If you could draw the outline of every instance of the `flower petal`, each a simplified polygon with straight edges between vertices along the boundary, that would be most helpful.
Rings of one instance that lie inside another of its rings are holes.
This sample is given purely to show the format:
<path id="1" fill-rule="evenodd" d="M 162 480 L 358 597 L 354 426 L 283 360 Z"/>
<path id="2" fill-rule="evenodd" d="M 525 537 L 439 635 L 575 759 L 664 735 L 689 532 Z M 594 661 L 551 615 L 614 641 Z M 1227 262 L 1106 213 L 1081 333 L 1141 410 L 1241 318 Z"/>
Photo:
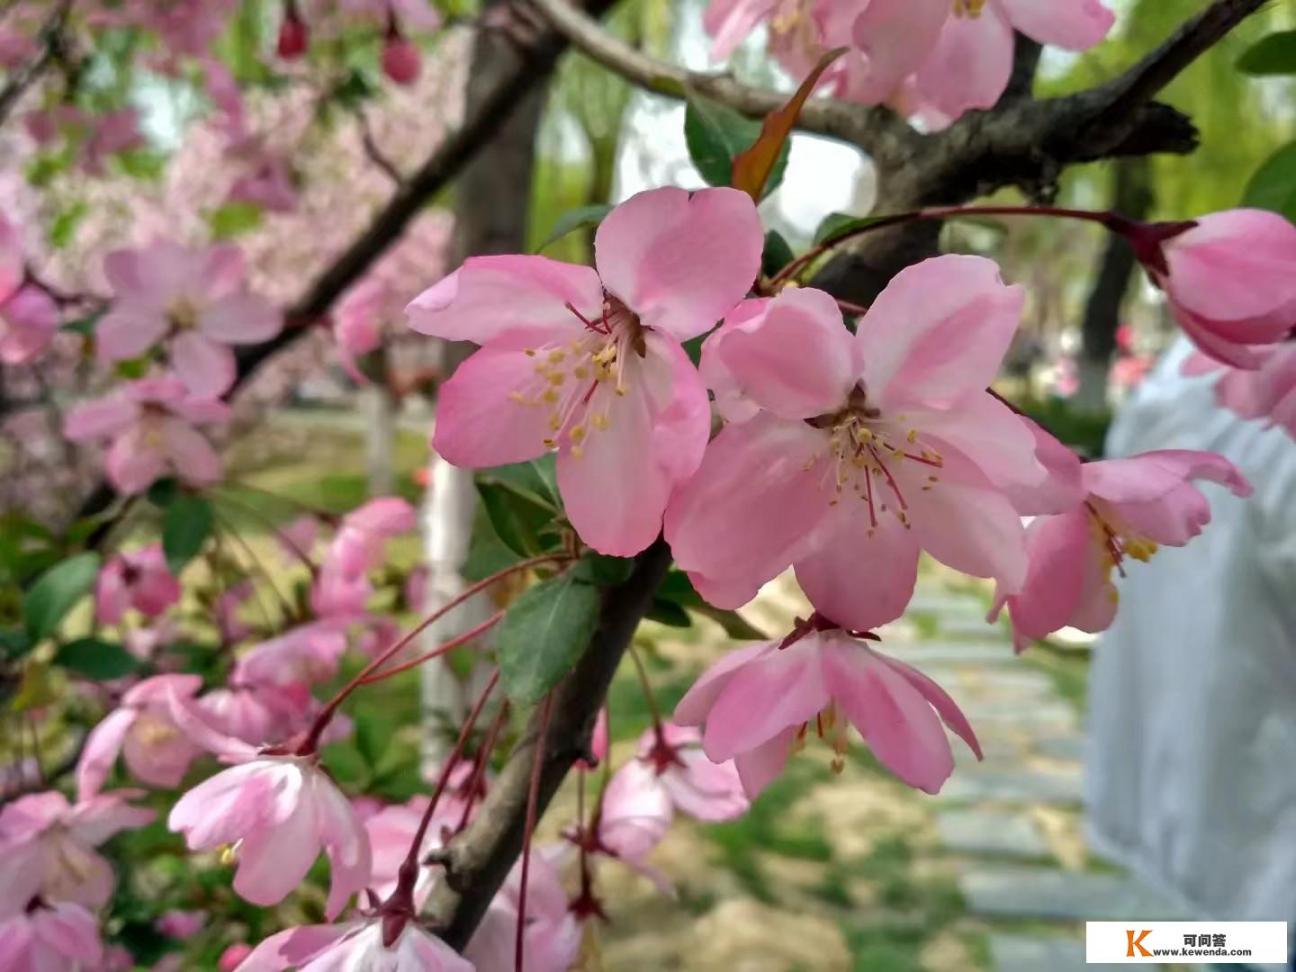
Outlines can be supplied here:
<path id="1" fill-rule="evenodd" d="M 920 101 L 945 116 L 955 119 L 970 109 L 985 109 L 993 107 L 1007 87 L 1013 65 L 1013 35 L 1011 27 L 993 3 L 988 3 L 977 16 L 955 16 L 948 18 L 937 42 L 928 58 L 914 76 L 914 89 Z"/>
<path id="2" fill-rule="evenodd" d="M 696 680 L 677 705 L 672 718 L 676 724 L 684 726 L 700 726 L 706 721 L 707 714 L 732 675 L 744 666 L 762 654 L 775 650 L 775 643 L 763 642 L 728 651 Z"/>
<path id="3" fill-rule="evenodd" d="M 999 0 L 1014 28 L 1040 43 L 1075 51 L 1087 50 L 1105 39 L 1115 22 L 1115 14 L 1099 0 Z"/>
<path id="4" fill-rule="evenodd" d="M 260 296 L 247 292 L 239 292 L 223 297 L 203 310 L 198 321 L 198 328 L 202 334 L 212 340 L 230 344 L 251 344 L 270 340 L 282 330 L 283 318 L 273 305 Z"/>
<path id="5" fill-rule="evenodd" d="M 596 264 L 604 286 L 637 314 L 644 325 L 662 331 L 682 341 L 709 330 L 744 298 L 759 272 L 764 235 L 752 199 L 743 192 L 728 188 L 711 188 L 692 193 L 671 186 L 639 193 L 615 208 L 601 223 L 595 237 Z"/>
<path id="6" fill-rule="evenodd" d="M 183 382 L 190 393 L 201 398 L 218 398 L 231 388 L 236 378 L 236 364 L 233 352 L 227 345 L 220 343 L 197 331 L 186 331 L 172 341 L 170 351 L 171 362 L 176 375 Z"/>
<path id="7" fill-rule="evenodd" d="M 927 59 L 938 41 L 951 9 L 949 0 L 871 0 L 856 19 L 852 31 L 855 44 L 867 57 L 867 70 L 852 85 L 852 96 L 863 103 L 874 104 L 888 100 L 906 77 L 914 73 Z"/>
<path id="8" fill-rule="evenodd" d="M 136 710 L 129 708 L 118 708 L 98 723 L 89 735 L 77 765 L 76 774 L 78 801 L 86 801 L 97 795 L 117 759 L 127 732 L 133 724 L 138 714 Z"/>

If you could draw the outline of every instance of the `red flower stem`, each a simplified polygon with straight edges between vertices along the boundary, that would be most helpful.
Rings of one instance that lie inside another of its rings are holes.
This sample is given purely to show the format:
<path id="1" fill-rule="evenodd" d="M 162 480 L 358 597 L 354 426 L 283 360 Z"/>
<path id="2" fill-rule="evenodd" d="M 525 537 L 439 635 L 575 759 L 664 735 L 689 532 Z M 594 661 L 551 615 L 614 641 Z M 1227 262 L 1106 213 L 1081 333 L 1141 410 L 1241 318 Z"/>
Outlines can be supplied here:
<path id="1" fill-rule="evenodd" d="M 643 663 L 636 649 L 631 645 L 628 653 L 633 661 L 649 711 L 655 733 L 660 739 L 662 721 L 658 707 Z"/>
<path id="2" fill-rule="evenodd" d="M 810 249 L 789 263 L 768 282 L 767 289 L 773 292 L 780 285 L 792 279 L 818 258 L 848 241 L 871 232 L 909 223 L 926 220 L 942 220 L 963 215 L 1004 216 L 1043 216 L 1074 219 L 1098 223 L 1113 231 L 1129 228 L 1138 224 L 1133 221 L 1109 211 L 1095 211 L 1046 206 L 954 206 L 917 210 L 880 217 Z"/>
<path id="3" fill-rule="evenodd" d="M 321 710 L 302 745 L 298 750 L 298 755 L 306 755 L 315 751 L 322 733 L 342 702 L 372 674 L 402 650 L 425 629 L 464 601 L 506 577 L 523 570 L 549 563 L 560 562 L 570 558 L 565 554 L 549 554 L 530 558 L 511 565 L 471 585 L 454 598 L 425 618 L 403 637 L 367 665 L 340 690 Z"/>
<path id="4" fill-rule="evenodd" d="M 372 684 L 416 667 L 428 661 L 441 656 L 481 635 L 503 619 L 506 612 L 502 610 L 467 631 L 441 644 L 437 647 L 411 660 L 365 677 L 360 684 L 365 685 Z"/>
<path id="5" fill-rule="evenodd" d="M 496 744 L 499 735 L 507 719 L 509 710 L 509 703 L 506 698 L 492 723 L 482 747 L 475 759 L 474 768 L 467 785 L 468 795 L 459 821 L 456 827 L 456 834 L 465 828 L 485 775 L 487 761 Z"/>
<path id="6" fill-rule="evenodd" d="M 514 956 L 515 972 L 523 972 L 527 891 L 532 840 L 536 819 L 541 772 L 543 766 L 546 738 L 549 728 L 553 699 L 552 691 L 545 699 L 542 707 L 535 745 L 535 751 L 527 800 L 516 934 Z"/>

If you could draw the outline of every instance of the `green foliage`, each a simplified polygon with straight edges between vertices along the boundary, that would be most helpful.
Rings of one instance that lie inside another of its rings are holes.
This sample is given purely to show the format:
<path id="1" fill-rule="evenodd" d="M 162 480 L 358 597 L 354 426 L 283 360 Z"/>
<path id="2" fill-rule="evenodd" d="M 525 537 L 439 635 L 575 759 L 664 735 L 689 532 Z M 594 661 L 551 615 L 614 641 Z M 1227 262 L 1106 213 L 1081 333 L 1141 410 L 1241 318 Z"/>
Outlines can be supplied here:
<path id="1" fill-rule="evenodd" d="M 1247 185 L 1243 201 L 1243 205 L 1271 210 L 1285 216 L 1290 220 L 1296 221 L 1296 140 L 1281 147 L 1260 166 Z"/>
<path id="2" fill-rule="evenodd" d="M 555 523 L 562 513 L 558 496 L 554 458 L 551 454 L 536 460 L 485 470 L 477 475 L 475 482 L 485 510 L 496 535 L 509 549 L 522 556 L 532 556 L 556 548 L 560 537 Z"/>
<path id="3" fill-rule="evenodd" d="M 63 249 L 73 240 L 77 228 L 88 213 L 90 206 L 83 200 L 77 200 L 65 209 L 60 210 L 51 223 L 48 234 L 50 245 L 55 249 Z"/>
<path id="4" fill-rule="evenodd" d="M 816 246 L 828 243 L 879 222 L 879 217 L 856 217 L 846 213 L 831 212 L 821 221 L 814 234 L 813 242 Z"/>
<path id="5" fill-rule="evenodd" d="M 54 663 L 76 674 L 95 681 L 102 681 L 120 678 L 138 671 L 141 666 L 138 660 L 119 644 L 92 637 L 86 637 L 69 642 L 60 647 L 54 658 Z"/>
<path id="6" fill-rule="evenodd" d="M 604 203 L 594 203 L 568 210 L 559 216 L 549 234 L 536 249 L 542 251 L 552 244 L 578 229 L 587 229 L 596 227 L 611 210 L 612 205 Z"/>
<path id="7" fill-rule="evenodd" d="M 707 183 L 713 186 L 727 186 L 731 184 L 734 157 L 750 147 L 760 136 L 761 122 L 748 119 L 727 106 L 692 93 L 687 100 L 684 128 L 685 138 L 690 157 L 699 173 Z M 765 193 L 772 192 L 782 181 L 790 150 L 790 142 L 785 142 L 765 184 Z"/>
<path id="8" fill-rule="evenodd" d="M 0 515 L 0 585 L 22 586 L 37 573 L 50 567 L 58 560 L 59 552 L 55 537 L 47 527 L 16 512 Z"/>
<path id="9" fill-rule="evenodd" d="M 184 568 L 201 550 L 212 531 L 213 521 L 213 511 L 210 501 L 202 496 L 190 493 L 179 492 L 167 503 L 163 521 L 162 544 L 168 567 L 172 574 L 178 576 Z"/>
<path id="10" fill-rule="evenodd" d="M 1296 74 L 1296 30 L 1290 30 L 1273 33 L 1263 38 L 1248 49 L 1237 61 L 1237 68 L 1244 73 L 1258 76 Z"/>
<path id="11" fill-rule="evenodd" d="M 23 604 L 23 614 L 28 633 L 37 640 L 53 635 L 64 618 L 80 599 L 89 593 L 99 571 L 100 559 L 97 553 L 85 552 L 64 560 L 41 575 L 26 594 Z"/>
<path id="12" fill-rule="evenodd" d="M 262 209 L 254 203 L 239 201 L 230 201 L 209 212 L 206 217 L 213 240 L 220 241 L 228 240 L 255 230 L 262 224 Z"/>
<path id="13" fill-rule="evenodd" d="M 567 572 L 530 588 L 512 604 L 498 629 L 496 644 L 503 686 L 508 696 L 517 703 L 527 705 L 536 703 L 561 680 L 585 651 L 596 629 L 601 599 L 598 588 L 578 579 L 573 572 Z"/>
<path id="14" fill-rule="evenodd" d="M 778 231 L 771 230 L 766 233 L 762 255 L 761 271 L 763 275 L 770 277 L 774 276 L 794 259 L 795 255 L 785 238 Z"/>
<path id="15" fill-rule="evenodd" d="M 1065 399 L 1049 398 L 1042 400 L 1017 403 L 1024 414 L 1033 419 L 1065 444 L 1074 448 L 1083 456 L 1097 458 L 1103 455 L 1105 438 L 1112 419 L 1111 414 L 1107 412 L 1091 413 L 1078 410 Z"/>
<path id="16" fill-rule="evenodd" d="M 746 620 L 735 611 L 716 608 L 704 600 L 697 592 L 686 574 L 678 569 L 672 569 L 664 580 L 657 593 L 654 607 L 663 602 L 672 604 L 709 618 L 719 624 L 729 637 L 740 640 L 763 640 L 768 636 Z M 680 617 L 677 613 L 663 611 L 667 616 Z"/>

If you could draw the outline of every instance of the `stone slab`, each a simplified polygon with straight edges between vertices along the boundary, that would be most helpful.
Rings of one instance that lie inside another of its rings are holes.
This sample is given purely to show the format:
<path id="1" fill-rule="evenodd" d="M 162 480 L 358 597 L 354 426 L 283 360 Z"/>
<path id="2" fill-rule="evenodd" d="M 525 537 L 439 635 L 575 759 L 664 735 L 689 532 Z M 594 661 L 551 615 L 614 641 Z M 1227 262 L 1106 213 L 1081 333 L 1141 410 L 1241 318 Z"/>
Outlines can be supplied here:
<path id="1" fill-rule="evenodd" d="M 1032 860 L 1051 857 L 1050 848 L 1031 819 L 1023 814 L 989 810 L 958 810 L 941 812 L 937 817 L 937 826 L 941 841 L 947 849 L 961 854 L 1008 857 Z"/>
<path id="2" fill-rule="evenodd" d="M 1081 940 L 1054 936 L 995 933 L 988 937 L 994 972 L 1087 972 L 1094 969 L 1118 969 L 1126 966 L 1106 964 L 1086 965 L 1084 944 Z"/>
<path id="3" fill-rule="evenodd" d="M 1052 771 L 1011 770 L 998 767 L 981 768 L 983 763 L 956 771 L 942 789 L 940 797 L 948 800 L 1056 803 L 1080 803 L 1083 798 L 1083 781 L 1080 769 Z"/>
<path id="4" fill-rule="evenodd" d="M 1172 903 L 1127 876 L 1104 873 L 1077 872 L 1007 865 L 977 865 L 966 870 L 959 878 L 959 887 L 971 912 L 985 916 L 1083 921 L 1096 920 L 1174 920 L 1183 916 Z"/>

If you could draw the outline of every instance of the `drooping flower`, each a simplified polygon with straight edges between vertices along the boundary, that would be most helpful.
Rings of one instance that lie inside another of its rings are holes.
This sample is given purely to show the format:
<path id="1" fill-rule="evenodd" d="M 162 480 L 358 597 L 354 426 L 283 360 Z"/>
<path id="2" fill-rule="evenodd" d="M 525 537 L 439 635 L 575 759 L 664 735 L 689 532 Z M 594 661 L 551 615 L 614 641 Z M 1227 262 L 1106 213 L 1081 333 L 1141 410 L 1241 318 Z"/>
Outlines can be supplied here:
<path id="1" fill-rule="evenodd" d="M 531 851 L 528 867 L 526 894 L 526 924 L 523 936 L 524 967 L 531 972 L 565 972 L 572 967 L 580 950 L 582 935 L 580 923 L 570 909 L 558 870 L 543 849 Z M 515 946 L 522 884 L 520 859 L 492 901 L 464 951 L 464 956 L 478 972 L 512 972 L 515 968 Z"/>
<path id="2" fill-rule="evenodd" d="M 1284 340 L 1296 327 L 1296 227 L 1280 214 L 1256 209 L 1237 209 L 1202 216 L 1191 228 L 1176 234 L 1140 256 L 1153 281 L 1165 292 L 1174 316 L 1190 339 L 1206 354 L 1222 362 L 1242 368 L 1258 368 L 1263 360 L 1257 347 Z"/>
<path id="3" fill-rule="evenodd" d="M 65 418 L 64 433 L 71 441 L 111 440 L 105 460 L 106 474 L 117 491 L 127 494 L 142 492 L 158 478 L 171 474 L 192 487 L 207 486 L 221 479 L 221 459 L 205 436 L 194 428 L 195 424 L 217 424 L 227 422 L 230 409 L 223 402 L 192 397 L 177 379 L 166 376 L 133 381 L 107 397 L 75 406 Z"/>
<path id="4" fill-rule="evenodd" d="M 165 911 L 156 921 L 154 926 L 162 934 L 173 939 L 184 940 L 194 935 L 206 925 L 206 914 L 201 911 L 187 911 L 176 909 Z"/>
<path id="5" fill-rule="evenodd" d="M 666 722 L 658 729 L 650 727 L 640 738 L 637 754 L 613 775 L 603 796 L 603 824 L 599 833 L 604 844 L 622 857 L 639 858 L 658 842 L 677 810 L 704 821 L 722 821 L 737 818 L 748 811 L 749 802 L 733 762 L 714 763 L 701 750 L 701 735 L 696 729 Z"/>
<path id="6" fill-rule="evenodd" d="M 332 541 L 325 559 L 324 567 L 335 566 L 344 576 L 353 577 L 381 565 L 385 544 L 390 540 L 415 528 L 417 520 L 414 509 L 407 501 L 398 497 L 381 497 L 369 501 L 344 516 Z"/>
<path id="7" fill-rule="evenodd" d="M 1289 341 L 1275 347 L 1254 349 L 1260 365 L 1254 371 L 1219 365 L 1215 360 L 1202 355 L 1185 363 L 1185 373 L 1205 373 L 1223 369 L 1214 386 L 1215 397 L 1218 404 L 1245 419 L 1264 420 L 1267 427 L 1280 426 L 1296 440 L 1296 341 Z"/>
<path id="8" fill-rule="evenodd" d="M 336 673 L 339 660 L 346 650 L 347 642 L 345 627 L 327 619 L 302 624 L 255 646 L 238 659 L 232 677 L 238 684 L 286 686 L 300 683 L 310 685 L 332 678 Z"/>
<path id="9" fill-rule="evenodd" d="M 900 616 L 913 593 L 920 548 L 958 571 L 999 580 L 1008 591 L 1018 588 L 1026 571 L 1023 528 L 1009 493 L 1041 484 L 1048 474 L 1036 456 L 1035 436 L 1026 422 L 986 391 L 1018 326 L 1022 289 L 1003 285 L 991 260 L 944 255 L 898 273 L 850 335 L 833 298 L 812 289 L 788 290 L 771 300 L 743 304 L 704 345 L 703 372 L 725 371 L 731 390 L 756 406 L 754 417 L 728 426 L 712 441 L 696 474 L 676 491 L 666 512 L 665 531 L 676 560 L 708 601 L 720 607 L 738 607 L 790 564 L 815 608 L 838 624 L 866 631 Z"/>
<path id="10" fill-rule="evenodd" d="M 22 242 L 18 229 L 0 215 L 0 363 L 11 365 L 27 364 L 44 351 L 57 331 L 59 323 L 58 308 L 46 292 L 35 285 L 23 285 L 26 275 Z"/>
<path id="11" fill-rule="evenodd" d="M 237 972 L 277 972 L 289 968 L 304 972 L 339 972 L 343 970 L 373 970 L 377 972 L 473 972 L 473 965 L 459 955 L 445 943 L 411 921 L 404 923 L 393 942 L 385 943 L 383 921 L 366 920 L 333 925 L 300 926 L 283 931 L 265 940 L 252 951 L 238 967 Z"/>
<path id="12" fill-rule="evenodd" d="M 669 492 L 697 468 L 709 434 L 710 412 L 705 391 L 680 343 L 709 329 L 745 295 L 758 271 L 763 233 L 751 198 L 733 189 L 710 189 L 692 193 L 667 187 L 638 194 L 614 209 L 597 229 L 594 270 L 534 256 L 477 257 L 411 302 L 409 313 L 413 329 L 450 340 L 471 340 L 483 346 L 442 387 L 433 445 L 451 464 L 476 468 L 522 461 L 556 448 L 558 482 L 570 520 L 585 543 L 606 554 L 628 556 L 645 548 L 657 535 Z"/>
<path id="13" fill-rule="evenodd" d="M 385 806 L 364 820 L 372 851 L 372 871 L 367 886 L 383 899 L 391 895 L 397 887 L 400 868 L 408 853 L 429 802 L 429 797 L 420 795 L 405 803 Z M 442 795 L 424 836 L 418 855 L 420 862 L 429 853 L 443 846 L 446 832 L 454 832 L 464 811 L 464 802 L 447 792 Z M 413 891 L 414 906 L 420 909 L 443 872 L 440 867 L 420 867 Z"/>
<path id="14" fill-rule="evenodd" d="M 121 830 L 142 826 L 154 818 L 153 811 L 126 802 L 138 795 L 137 791 L 119 791 L 79 800 L 74 806 L 58 791 L 48 791 L 17 798 L 0 809 L 0 915 L 22 911 L 36 897 L 51 903 L 71 902 L 95 909 L 104 906 L 112 896 L 115 880 L 111 864 L 94 849 Z"/>
<path id="15" fill-rule="evenodd" d="M 198 701 L 207 721 L 220 731 L 255 746 L 267 745 L 278 739 L 288 738 L 304 729 L 318 707 L 306 683 L 267 684 L 241 684 L 234 681 L 225 687 L 213 690 L 203 695 Z"/>
<path id="16" fill-rule="evenodd" d="M 139 357 L 165 340 L 174 372 L 194 396 L 211 399 L 226 393 L 236 378 L 236 364 L 231 345 L 258 343 L 272 338 L 282 327 L 281 315 L 266 301 L 246 290 L 245 267 L 241 250 L 228 244 L 196 249 L 161 240 L 143 249 L 114 251 L 105 258 L 104 270 L 115 295 L 113 305 L 95 328 L 96 346 L 101 361 L 110 362 Z"/>
<path id="17" fill-rule="evenodd" d="M 232 887 L 244 899 L 264 907 L 279 903 L 301 883 L 322 850 L 331 864 L 331 884 L 326 904 L 326 915 L 331 921 L 368 881 L 371 866 L 369 840 L 349 801 L 318 764 L 318 754 L 296 755 L 277 748 L 262 750 L 215 730 L 190 702 L 172 698 L 173 718 L 195 742 L 234 765 L 186 792 L 171 810 L 167 826 L 184 834 L 189 850 L 202 851 L 232 845 L 238 864 Z"/>
<path id="18" fill-rule="evenodd" d="M 733 760 L 748 795 L 754 797 L 781 772 L 789 755 L 811 731 L 832 745 L 838 768 L 849 744 L 848 725 L 854 726 L 880 762 L 909 785 L 935 794 L 953 770 L 953 756 L 942 722 L 980 758 L 981 752 L 973 730 L 954 701 L 929 677 L 839 629 L 811 629 L 788 644 L 765 642 L 732 652 L 703 674 L 677 706 L 674 716 L 676 723 L 703 726 L 703 750 L 714 762 Z"/>
<path id="19" fill-rule="evenodd" d="M 122 755 L 131 774 L 141 781 L 155 787 L 172 788 L 178 786 L 191 763 L 202 751 L 176 727 L 171 715 L 170 696 L 191 697 L 201 688 L 202 680 L 197 675 L 172 674 L 149 677 L 126 692 L 119 707 L 103 719 L 90 733 L 77 766 L 78 797 L 84 801 L 97 795 L 118 757 Z"/>
<path id="20" fill-rule="evenodd" d="M 1252 492 L 1250 484 L 1228 460 L 1213 453 L 1188 450 L 1161 450 L 1126 458 L 1084 464 L 1081 475 L 1087 495 L 1084 504 L 1069 512 L 1036 518 L 1029 526 L 1027 543 L 1030 565 L 1024 585 L 1016 594 L 997 589 L 991 621 L 1006 604 L 1011 617 L 1016 648 L 1020 651 L 1031 642 L 1069 625 L 1093 633 L 1109 627 L 1116 613 L 1119 597 L 1111 576 L 1114 569 L 1123 572 L 1126 558 L 1147 561 L 1161 545 L 1182 546 L 1199 534 L 1210 519 L 1209 499 L 1193 484 L 1194 479 L 1215 482 L 1244 497 Z"/>
<path id="21" fill-rule="evenodd" d="M 96 618 L 102 624 L 119 624 L 128 608 L 134 608 L 149 617 L 156 617 L 180 599 L 181 589 L 178 581 L 170 572 L 160 542 L 132 551 L 123 551 L 116 554 L 101 569 L 96 583 L 95 598 Z"/>
<path id="22" fill-rule="evenodd" d="M 93 914 L 80 904 L 65 901 L 51 904 L 43 902 L 13 913 L 0 912 L 0 967 L 10 972 L 99 972 L 104 955 L 97 922 Z"/>

